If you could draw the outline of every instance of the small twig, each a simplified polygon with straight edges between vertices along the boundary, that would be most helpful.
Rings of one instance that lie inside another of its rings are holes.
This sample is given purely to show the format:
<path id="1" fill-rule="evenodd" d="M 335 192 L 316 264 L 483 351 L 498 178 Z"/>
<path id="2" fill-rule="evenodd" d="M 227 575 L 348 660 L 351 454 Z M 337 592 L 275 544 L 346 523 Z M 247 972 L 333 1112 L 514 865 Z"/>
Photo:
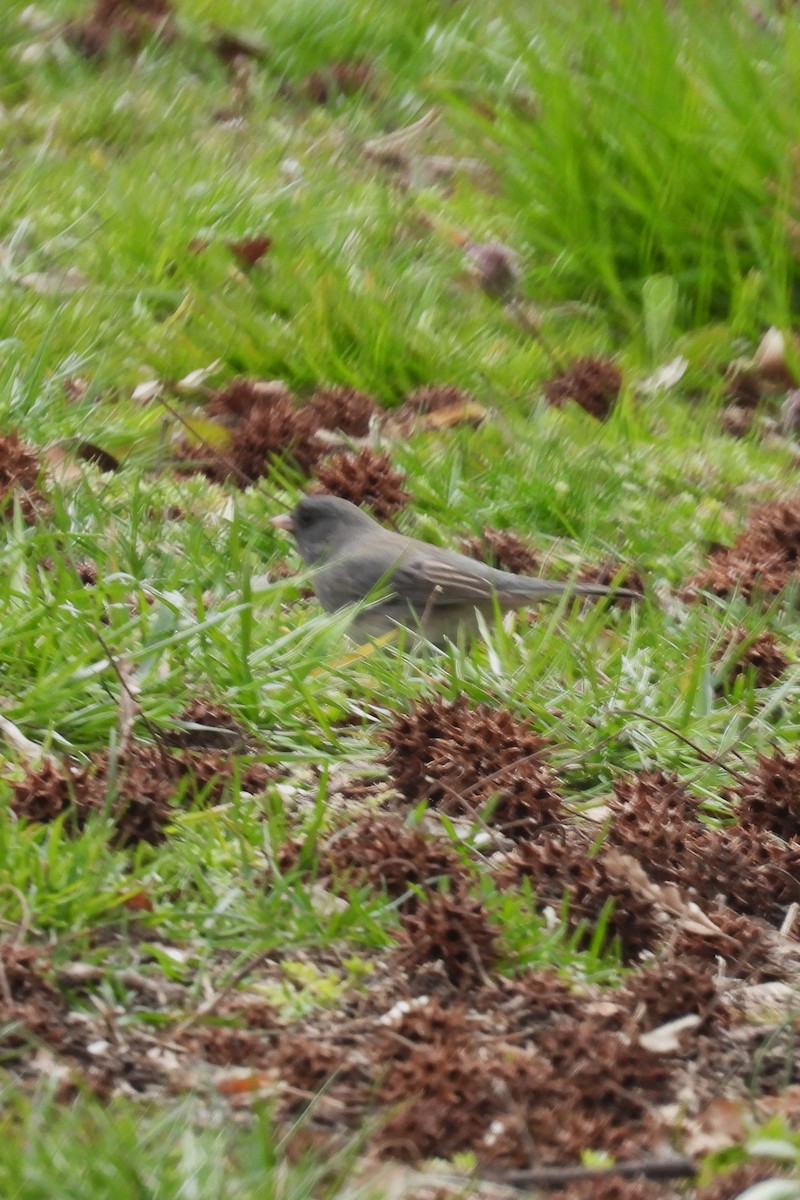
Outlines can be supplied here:
<path id="1" fill-rule="evenodd" d="M 213 1013 L 225 997 L 229 995 L 238 984 L 272 953 L 272 949 L 267 949 L 259 952 L 247 960 L 233 975 L 227 984 L 198 1005 L 193 1012 L 177 1025 L 171 1032 L 171 1036 L 175 1038 L 187 1030 L 198 1020 Z"/>
<path id="2" fill-rule="evenodd" d="M 641 1176 L 655 1180 L 662 1180 L 693 1177 L 696 1173 L 695 1164 L 687 1157 L 677 1156 L 669 1159 L 647 1158 L 634 1162 L 624 1162 L 597 1168 L 579 1166 L 565 1167 L 546 1167 L 516 1170 L 503 1173 L 489 1173 L 486 1178 L 516 1187 L 558 1185 L 583 1180 L 600 1180 L 617 1177 L 634 1178 Z"/>
<path id="3" fill-rule="evenodd" d="M 162 738 L 162 733 L 153 723 L 140 708 L 137 701 L 113 652 L 96 626 L 94 626 L 93 631 L 96 638 L 108 659 L 110 666 L 117 677 L 121 687 L 128 697 L 130 704 L 138 710 L 142 721 L 163 757 Z M 122 752 L 118 747 L 118 754 Z"/>
<path id="4" fill-rule="evenodd" d="M 506 311 L 516 322 L 519 326 L 541 349 L 545 355 L 551 368 L 562 375 L 566 368 L 541 332 L 537 323 L 533 321 L 524 308 L 516 298 L 511 298 L 506 305 Z"/>
<path id="5" fill-rule="evenodd" d="M 616 710 L 620 715 L 646 721 L 660 728 L 691 748 L 704 762 L 719 766 L 740 783 L 748 783 L 749 781 L 747 777 L 727 766 L 720 758 L 705 751 L 690 739 L 665 722 L 646 713 L 636 710 Z"/>

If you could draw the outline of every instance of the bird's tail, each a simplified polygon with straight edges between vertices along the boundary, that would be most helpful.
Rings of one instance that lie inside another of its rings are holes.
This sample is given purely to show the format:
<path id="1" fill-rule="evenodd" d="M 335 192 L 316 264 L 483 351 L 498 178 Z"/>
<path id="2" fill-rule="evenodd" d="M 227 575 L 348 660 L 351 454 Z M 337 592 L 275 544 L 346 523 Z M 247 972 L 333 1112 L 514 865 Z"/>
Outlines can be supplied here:
<path id="1" fill-rule="evenodd" d="M 644 596 L 639 592 L 628 588 L 588 583 L 553 581 L 523 576 L 519 576 L 512 584 L 510 580 L 504 589 L 507 593 L 510 600 L 519 600 L 520 604 L 549 596 L 556 596 L 564 594 L 579 596 L 609 596 L 621 599 L 642 600 Z"/>

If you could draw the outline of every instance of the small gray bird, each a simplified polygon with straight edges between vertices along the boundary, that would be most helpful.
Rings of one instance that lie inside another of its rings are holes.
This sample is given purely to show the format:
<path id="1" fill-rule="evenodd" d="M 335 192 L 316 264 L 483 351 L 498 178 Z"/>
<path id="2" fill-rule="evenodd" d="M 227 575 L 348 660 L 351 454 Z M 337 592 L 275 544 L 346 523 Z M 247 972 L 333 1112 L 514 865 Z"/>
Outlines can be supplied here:
<path id="1" fill-rule="evenodd" d="M 272 518 L 273 525 L 292 534 L 304 561 L 314 569 L 311 581 L 317 598 L 328 613 L 363 601 L 374 593 L 376 600 L 355 616 L 349 633 L 362 642 L 404 626 L 435 644 L 478 632 L 478 612 L 491 622 L 494 613 L 528 606 L 544 597 L 568 594 L 597 596 L 612 593 L 621 597 L 642 598 L 626 588 L 612 589 L 602 585 L 553 582 L 498 570 L 461 554 L 387 530 L 351 502 L 331 495 L 308 495 L 291 512 Z"/>

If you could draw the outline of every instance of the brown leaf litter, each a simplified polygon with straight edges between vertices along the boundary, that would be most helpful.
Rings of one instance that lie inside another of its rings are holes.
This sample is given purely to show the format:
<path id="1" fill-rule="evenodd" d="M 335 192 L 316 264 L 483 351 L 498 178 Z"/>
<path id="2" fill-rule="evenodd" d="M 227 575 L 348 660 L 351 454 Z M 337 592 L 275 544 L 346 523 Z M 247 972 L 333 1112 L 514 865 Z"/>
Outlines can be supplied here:
<path id="1" fill-rule="evenodd" d="M 546 400 L 552 406 L 562 408 L 568 400 L 572 400 L 592 416 L 601 421 L 608 418 L 618 398 L 623 382 L 622 372 L 611 361 L 600 358 L 581 358 L 573 361 L 566 371 L 544 382 L 543 387 Z"/>
<path id="2" fill-rule="evenodd" d="M 494 872 L 494 878 L 499 888 L 518 885 L 524 880 L 529 882 L 539 904 L 560 911 L 566 898 L 568 927 L 573 931 L 582 930 L 581 944 L 589 945 L 600 917 L 607 915 L 607 937 L 618 940 L 624 961 L 634 961 L 645 951 L 652 951 L 663 942 L 666 928 L 665 916 L 654 901 L 644 898 L 636 888 L 607 869 L 601 856 L 590 857 L 591 841 L 585 834 L 573 827 L 568 827 L 563 833 L 541 834 L 521 842 L 503 859 Z M 613 908 L 608 913 L 609 901 L 613 901 Z"/>
<path id="3" fill-rule="evenodd" d="M 758 596 L 775 596 L 790 585 L 800 583 L 800 499 L 793 497 L 785 501 L 752 507 L 747 515 L 746 526 L 733 545 L 714 548 L 710 554 L 708 566 L 690 579 L 686 594 L 689 599 L 698 592 L 709 591 L 719 596 L 729 596 L 736 592 L 751 601 Z"/>
<path id="4" fill-rule="evenodd" d="M 522 276 L 522 269 L 519 257 L 511 247 L 496 241 L 480 243 L 467 239 L 463 243 L 463 248 L 472 269 L 472 278 L 485 293 L 496 300 L 507 301 L 511 299 L 517 294 Z"/>
<path id="5" fill-rule="evenodd" d="M 486 418 L 486 412 L 472 393 L 451 385 L 429 384 L 418 388 L 407 395 L 401 405 L 387 414 L 385 425 L 388 432 L 396 436 L 409 436 L 415 432 L 445 430 L 460 424 L 477 426 Z"/>
<path id="6" fill-rule="evenodd" d="M 535 732 L 530 722 L 484 704 L 470 705 L 463 696 L 454 701 L 437 698 L 418 702 L 409 713 L 398 715 L 382 734 L 387 750 L 382 758 L 405 804 L 415 804 L 422 800 L 448 815 L 475 818 L 490 799 L 494 805 L 486 818 L 491 826 L 510 837 L 519 838 L 558 822 L 562 803 L 559 780 L 543 759 L 546 741 Z"/>
<path id="7" fill-rule="evenodd" d="M 316 388 L 307 401 L 307 406 L 316 415 L 321 427 L 330 430 L 337 430 L 349 437 L 362 438 L 369 434 L 372 422 L 385 414 L 374 398 L 352 387 L 329 385 L 323 385 Z"/>
<path id="8" fill-rule="evenodd" d="M 411 974 L 418 968 L 441 963 L 446 979 L 454 988 L 462 990 L 483 982 L 499 960 L 499 929 L 493 925 L 482 903 L 460 890 L 449 893 L 430 894 L 414 910 L 402 913 L 402 933 L 397 953 L 397 964 Z"/>
<path id="9" fill-rule="evenodd" d="M 317 482 L 312 491 L 341 497 L 357 505 L 367 507 L 378 520 L 385 521 L 392 517 L 404 507 L 411 498 L 411 493 L 404 488 L 405 475 L 392 467 L 390 456 L 363 446 L 357 453 L 343 452 L 332 455 L 321 462 L 314 471 Z"/>
<path id="10" fill-rule="evenodd" d="M 720 421 L 722 429 L 732 437 L 742 438 L 748 435 L 753 428 L 756 410 L 738 405 L 728 405 L 720 412 Z"/>
<path id="11" fill-rule="evenodd" d="M 800 839 L 794 836 L 781 844 L 763 824 L 715 828 L 701 820 L 692 798 L 674 778 L 645 773 L 630 781 L 618 781 L 609 804 L 614 818 L 606 845 L 622 849 L 640 863 L 656 883 L 672 885 L 714 910 L 723 905 L 744 916 L 758 917 L 771 922 L 780 920 L 788 905 L 800 901 Z M 763 778 L 756 776 L 736 790 L 738 795 L 763 787 Z M 780 800 L 773 797 L 770 813 L 780 812 Z"/>
<path id="12" fill-rule="evenodd" d="M 492 567 L 524 575 L 535 575 L 539 568 L 539 557 L 524 540 L 511 531 L 486 527 L 480 535 L 462 540 L 458 547 L 461 552 Z"/>
<path id="13" fill-rule="evenodd" d="M 777 748 L 771 755 L 759 754 L 755 771 L 748 778 L 729 793 L 729 798 L 737 803 L 737 812 L 741 824 L 756 831 L 773 834 L 787 844 L 791 844 L 800 834 L 800 754 L 790 758 Z"/>
<path id="14" fill-rule="evenodd" d="M 264 61 L 268 57 L 266 49 L 262 45 L 244 37 L 236 31 L 217 26 L 208 44 L 210 49 L 223 64 L 230 66 L 240 60 L 252 60 L 258 62 Z"/>
<path id="15" fill-rule="evenodd" d="M 543 1164 L 576 1164 L 587 1150 L 605 1151 L 624 1161 L 656 1153 L 668 1142 L 678 1107 L 699 1106 L 704 1097 L 688 1098 L 685 1049 L 647 1050 L 638 1039 L 674 1012 L 701 1011 L 719 1043 L 729 1037 L 716 967 L 707 964 L 698 983 L 687 964 L 659 960 L 633 974 L 624 988 L 571 987 L 551 971 L 530 970 L 511 980 L 497 973 L 496 933 L 478 901 L 432 895 L 425 909 L 405 918 L 395 951 L 337 1012 L 318 1011 L 309 1018 L 286 1025 L 264 1002 L 256 1006 L 236 994 L 222 1004 L 210 1025 L 201 1019 L 165 1037 L 176 1063 L 153 1056 L 154 1038 L 142 1044 L 120 1024 L 117 1044 L 100 1053 L 91 1044 L 106 1033 L 100 1014 L 69 1031 L 63 999 L 37 971 L 35 953 L 25 950 L 25 979 L 13 978 L 12 1001 L 29 1031 L 23 1042 L 4 1041 L 23 1064 L 29 1036 L 45 1041 L 68 1062 L 83 1069 L 90 1087 L 107 1097 L 132 1085 L 145 1092 L 154 1082 L 183 1089 L 198 1078 L 197 1059 L 216 1069 L 218 1092 L 235 1098 L 231 1069 L 254 1073 L 268 1085 L 279 1119 L 294 1121 L 304 1110 L 317 1132 L 334 1136 L 371 1122 L 373 1147 L 384 1156 L 409 1162 L 470 1152 L 481 1167 L 500 1171 Z M 429 962 L 444 965 L 442 995 L 414 995 L 404 962 L 416 974 Z M 709 1097 L 718 1084 L 710 1077 L 705 1083 Z"/>
<path id="16" fill-rule="evenodd" d="M 390 898 L 399 902 L 405 912 L 417 907 L 419 894 L 433 891 L 444 881 L 466 886 L 471 874 L 450 845 L 441 838 L 427 836 L 419 829 L 406 823 L 396 814 L 376 812 L 331 832 L 316 849 L 316 871 L 319 878 L 328 879 L 333 890 L 346 894 L 348 888 L 369 886 L 376 890 L 385 890 Z M 279 856 L 279 867 L 283 873 L 300 865 L 302 844 L 293 840 L 284 845 Z"/>
<path id="17" fill-rule="evenodd" d="M 609 560 L 602 563 L 582 568 L 577 577 L 577 583 L 587 583 L 598 584 L 608 587 L 622 587 L 632 590 L 640 596 L 644 595 L 645 589 L 644 579 L 638 570 L 625 564 Z M 637 601 L 633 598 L 616 596 L 614 602 L 617 607 L 624 608 L 629 608 Z"/>
<path id="18" fill-rule="evenodd" d="M 380 410 L 376 400 L 353 388 L 328 386 L 316 388 L 306 403 L 299 402 L 281 382 L 238 378 L 211 394 L 204 413 L 218 423 L 224 435 L 222 448 L 181 441 L 174 452 L 182 473 L 192 468 L 216 482 L 231 481 L 243 489 L 269 473 L 276 461 L 289 460 L 302 474 L 317 474 L 321 489 L 370 506 L 380 516 L 392 515 L 409 497 L 402 485 L 403 477 L 392 468 L 390 458 L 365 446 L 355 453 L 343 452 L 331 456 L 329 432 L 357 438 L 365 437 Z"/>
<path id="19" fill-rule="evenodd" d="M 645 1180 L 630 1180 L 617 1178 L 603 1179 L 596 1178 L 575 1181 L 566 1188 L 547 1192 L 548 1200 L 668 1200 L 661 1184 Z"/>
<path id="20" fill-rule="evenodd" d="M 83 827 L 90 815 L 109 811 L 115 826 L 114 841 L 117 846 L 129 846 L 144 842 L 156 845 L 165 839 L 167 826 L 174 816 L 176 798 L 191 804 L 201 793 L 210 804 L 218 802 L 235 776 L 239 762 L 224 752 L 183 750 L 175 755 L 153 745 L 133 744 L 126 753 L 113 760 L 107 751 L 93 752 L 86 763 L 73 763 L 46 758 L 40 766 L 27 766 L 23 779 L 11 781 L 11 808 L 18 816 L 34 822 L 49 822 L 66 813 L 71 814 L 78 829 Z M 275 773 L 262 763 L 242 763 L 239 779 L 243 791 L 261 792 Z"/>
<path id="21" fill-rule="evenodd" d="M 14 431 L 0 436 L 0 516 L 7 519 L 12 513 L 16 501 L 24 518 L 29 523 L 34 522 L 44 500 L 39 484 L 43 466 L 34 450 L 22 442 Z"/>
<path id="22" fill-rule="evenodd" d="M 177 716 L 177 729 L 166 732 L 164 736 L 170 746 L 182 748 L 227 749 L 242 751 L 246 748 L 249 740 L 247 732 L 234 715 L 223 705 L 199 697 L 190 701 Z"/>
<path id="23" fill-rule="evenodd" d="M 756 688 L 765 688 L 777 681 L 788 667 L 789 663 L 775 635 L 770 632 L 765 631 L 754 637 L 743 628 L 735 631 L 716 657 L 717 662 L 727 662 L 728 666 L 725 675 L 725 682 L 731 684 L 741 677 L 751 678 Z"/>
<path id="24" fill-rule="evenodd" d="M 64 30 L 64 37 L 68 44 L 85 57 L 91 59 L 105 58 L 113 49 L 118 48 L 128 55 L 135 55 L 150 41 L 157 40 L 167 43 L 175 41 L 178 34 L 174 7 L 170 0 L 97 0 L 85 16 L 69 23 Z"/>
<path id="25" fill-rule="evenodd" d="M 30 951 L 14 984 L 6 967 L 13 1005 L 27 1003 L 26 987 L 41 1003 L 24 1021 L 104 1095 L 134 1085 L 147 1092 L 154 1079 L 179 1091 L 210 1079 L 233 1105 L 268 1089 L 281 1124 L 303 1117 L 320 1137 L 367 1128 L 375 1152 L 407 1162 L 470 1153 L 492 1175 L 550 1164 L 578 1164 L 588 1151 L 611 1153 L 619 1163 L 665 1154 L 718 1095 L 744 1106 L 752 1095 L 777 1096 L 797 1069 L 797 1050 L 745 1016 L 741 996 L 756 983 L 797 979 L 800 946 L 778 928 L 800 889 L 796 812 L 800 799 L 800 761 L 775 750 L 726 796 L 740 823 L 726 828 L 709 825 L 696 796 L 674 775 L 652 770 L 619 778 L 608 801 L 608 831 L 563 809 L 558 778 L 546 762 L 547 744 L 526 720 L 464 700 L 423 699 L 386 728 L 384 759 L 405 806 L 420 803 L 472 818 L 476 803 L 500 796 L 491 821 L 521 812 L 489 862 L 500 896 L 477 884 L 480 850 L 429 834 L 391 811 L 366 814 L 327 833 L 313 848 L 317 879 L 339 893 L 351 886 L 379 888 L 401 904 L 391 943 L 332 1011 L 324 1006 L 291 1023 L 236 991 L 209 1015 L 196 1012 L 163 1037 L 175 1061 L 155 1060 L 120 1022 L 119 1040 L 96 1062 L 87 1050 L 102 1017 L 87 1017 L 77 1033 L 66 1026 L 66 1010 Z M 591 930 L 603 917 L 632 968 L 620 987 L 604 987 L 545 968 L 521 969 L 503 938 L 492 904 L 527 877 L 538 909 Z M 591 1179 L 592 1190 L 566 1194 L 650 1198 L 649 1183 L 608 1178 Z M 12 1049 L 16 1070 L 34 1070 L 27 1037 Z M 299 843 L 287 848 L 299 863 Z M 705 1189 L 713 1200 L 729 1193 Z"/>
<path id="26" fill-rule="evenodd" d="M 341 97 L 351 97 L 360 93 L 370 93 L 374 85 L 374 69 L 368 61 L 361 59 L 335 61 L 326 66 L 309 73 L 301 83 L 301 92 L 315 105 L 326 105 Z"/>
<path id="27" fill-rule="evenodd" d="M 10 942 L 1 942 L 0 947 L 0 1027 L 3 1031 L 0 1037 L 0 1052 L 6 1063 L 25 1056 L 36 1041 L 43 1040 L 58 1048 L 63 1044 L 66 1012 L 63 1000 L 59 992 L 43 975 L 44 960 L 35 949 Z"/>

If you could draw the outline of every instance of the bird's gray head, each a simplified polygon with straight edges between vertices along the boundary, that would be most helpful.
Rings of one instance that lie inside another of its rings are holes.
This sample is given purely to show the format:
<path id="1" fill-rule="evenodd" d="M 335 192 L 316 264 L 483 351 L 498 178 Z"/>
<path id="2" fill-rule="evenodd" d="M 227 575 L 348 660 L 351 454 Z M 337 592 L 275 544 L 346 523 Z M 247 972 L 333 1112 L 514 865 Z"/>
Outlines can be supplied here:
<path id="1" fill-rule="evenodd" d="M 291 514 L 283 514 L 272 519 L 272 524 L 291 533 L 305 562 L 312 565 L 329 558 L 341 552 L 350 539 L 376 525 L 374 521 L 357 506 L 342 498 L 329 495 L 309 495 L 301 500 Z"/>

